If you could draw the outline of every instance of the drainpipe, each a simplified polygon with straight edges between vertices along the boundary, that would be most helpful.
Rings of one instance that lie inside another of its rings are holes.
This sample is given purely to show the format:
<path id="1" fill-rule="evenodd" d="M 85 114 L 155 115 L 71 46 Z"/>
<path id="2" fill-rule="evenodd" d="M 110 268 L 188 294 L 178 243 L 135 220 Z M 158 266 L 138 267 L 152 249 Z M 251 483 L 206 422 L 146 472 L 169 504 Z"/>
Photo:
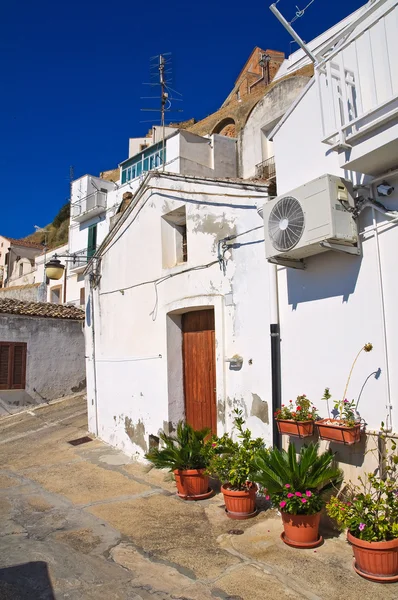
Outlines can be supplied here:
<path id="1" fill-rule="evenodd" d="M 96 361 L 96 352 L 95 329 L 95 324 L 94 297 L 94 278 L 92 272 L 90 275 L 90 293 L 91 315 L 92 346 L 92 352 L 93 374 L 93 390 L 94 398 L 93 400 L 95 412 L 95 434 L 97 438 L 99 434 L 98 416 L 97 393 L 97 384 Z"/>
<path id="2" fill-rule="evenodd" d="M 273 446 L 281 449 L 282 445 L 281 435 L 278 430 L 277 423 L 273 416 L 276 410 L 281 407 L 281 399 L 282 395 L 281 388 L 281 372 L 280 331 L 279 309 L 277 269 L 277 265 L 268 262 L 269 290 L 269 312 L 270 329 L 271 351 L 271 370 L 272 392 L 272 412 L 273 434 Z M 257 209 L 258 214 L 263 218 L 263 206 Z"/>

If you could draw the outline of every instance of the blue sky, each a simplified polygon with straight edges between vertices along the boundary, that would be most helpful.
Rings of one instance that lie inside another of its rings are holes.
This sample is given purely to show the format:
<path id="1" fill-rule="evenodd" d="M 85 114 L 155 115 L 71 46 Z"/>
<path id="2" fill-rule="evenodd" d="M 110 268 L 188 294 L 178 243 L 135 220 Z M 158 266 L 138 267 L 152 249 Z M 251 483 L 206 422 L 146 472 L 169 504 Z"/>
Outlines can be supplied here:
<path id="1" fill-rule="evenodd" d="M 181 0 L 142 2 L 121 1 L 112 3 L 101 0 L 70 0 L 57 2 L 46 0 L 10 2 L 2 4 L 0 35 L 1 90 L 0 95 L 0 167 L 2 176 L 0 233 L 12 237 L 21 237 L 33 232 L 34 225 L 45 226 L 69 197 L 69 166 L 73 165 L 76 178 L 86 173 L 95 174 L 113 168 L 127 156 L 128 138 L 145 134 L 151 123 L 140 123 L 156 114 L 139 111 L 150 101 L 140 99 L 153 93 L 141 83 L 149 81 L 150 57 L 163 52 L 172 52 L 173 86 L 183 94 L 182 113 L 174 115 L 177 119 L 202 118 L 216 110 L 223 102 L 252 49 L 256 46 L 289 52 L 291 38 L 268 9 L 269 2 L 248 5 L 247 14 L 243 2 L 235 0 L 204 0 L 200 3 L 190 3 Z M 365 0 L 315 0 L 295 26 L 302 38 L 308 41 L 362 5 Z M 279 0 L 278 9 L 290 20 L 296 12 L 296 0 Z M 302 9 L 310 0 L 305 0 L 297 5 Z"/>

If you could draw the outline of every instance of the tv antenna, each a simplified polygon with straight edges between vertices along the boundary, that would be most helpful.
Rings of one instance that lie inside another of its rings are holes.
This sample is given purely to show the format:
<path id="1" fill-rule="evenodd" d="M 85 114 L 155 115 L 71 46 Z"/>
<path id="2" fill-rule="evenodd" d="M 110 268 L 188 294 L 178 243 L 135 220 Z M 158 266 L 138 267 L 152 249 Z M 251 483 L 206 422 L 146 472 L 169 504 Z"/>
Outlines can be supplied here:
<path id="1" fill-rule="evenodd" d="M 160 109 L 160 122 L 162 130 L 162 171 L 165 171 L 165 127 L 166 113 L 171 112 L 183 112 L 182 109 L 172 109 L 172 101 L 182 101 L 182 98 L 176 98 L 171 95 L 172 93 L 177 95 L 182 96 L 180 93 L 170 87 L 171 79 L 171 53 L 166 53 L 151 57 L 151 79 L 158 75 L 159 80 L 143 84 L 153 86 L 159 85 L 161 90 L 160 97 L 160 108 L 142 108 L 141 111 L 149 111 L 158 112 Z M 158 99 L 158 97 L 151 96 L 149 97 L 140 97 L 143 99 Z"/>

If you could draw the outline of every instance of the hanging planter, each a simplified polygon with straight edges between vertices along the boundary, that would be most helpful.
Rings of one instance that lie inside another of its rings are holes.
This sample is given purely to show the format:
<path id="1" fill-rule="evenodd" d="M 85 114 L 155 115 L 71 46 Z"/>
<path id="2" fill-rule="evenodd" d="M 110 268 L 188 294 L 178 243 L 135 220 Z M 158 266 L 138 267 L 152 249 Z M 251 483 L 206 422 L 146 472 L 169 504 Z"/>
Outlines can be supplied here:
<path id="1" fill-rule="evenodd" d="M 295 421 L 291 419 L 276 419 L 279 433 L 295 437 L 303 438 L 313 436 L 314 432 L 314 421 Z"/>
<path id="2" fill-rule="evenodd" d="M 359 423 L 352 426 L 347 426 L 344 420 L 336 419 L 322 419 L 315 423 L 319 436 L 321 439 L 348 445 L 352 445 L 360 441 L 361 433 L 361 424 Z"/>
<path id="3" fill-rule="evenodd" d="M 275 412 L 274 416 L 276 420 L 279 433 L 295 437 L 303 438 L 312 436 L 314 432 L 314 421 L 318 416 L 315 408 L 305 394 L 297 397 L 294 405 L 292 400 L 290 400 L 288 405 L 282 405 L 282 407 Z"/>

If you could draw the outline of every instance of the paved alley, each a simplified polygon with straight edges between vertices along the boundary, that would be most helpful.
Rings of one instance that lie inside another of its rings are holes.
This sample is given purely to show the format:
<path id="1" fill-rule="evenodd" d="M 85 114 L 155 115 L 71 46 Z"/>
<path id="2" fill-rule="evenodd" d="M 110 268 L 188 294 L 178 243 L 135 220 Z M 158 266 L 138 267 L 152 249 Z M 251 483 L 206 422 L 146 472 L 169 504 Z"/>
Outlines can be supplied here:
<path id="1" fill-rule="evenodd" d="M 96 440 L 73 447 L 69 442 L 87 435 L 86 405 L 84 396 L 76 396 L 42 408 L 4 418 L 0 422 L 0 596 L 1 600 L 205 600 L 217 598 L 225 600 L 289 599 L 332 600 L 343 596 L 352 600 L 371 598 L 398 599 L 398 585 L 383 586 L 364 581 L 353 572 L 351 551 L 343 536 L 326 538 L 326 543 L 316 550 L 293 550 L 279 540 L 281 528 L 280 518 L 272 511 L 261 511 L 257 518 L 244 522 L 231 521 L 225 515 L 221 495 L 200 503 L 184 502 L 175 496 L 173 484 L 163 472 L 149 471 L 119 452 Z M 230 530 L 241 530 L 238 536 Z"/>

